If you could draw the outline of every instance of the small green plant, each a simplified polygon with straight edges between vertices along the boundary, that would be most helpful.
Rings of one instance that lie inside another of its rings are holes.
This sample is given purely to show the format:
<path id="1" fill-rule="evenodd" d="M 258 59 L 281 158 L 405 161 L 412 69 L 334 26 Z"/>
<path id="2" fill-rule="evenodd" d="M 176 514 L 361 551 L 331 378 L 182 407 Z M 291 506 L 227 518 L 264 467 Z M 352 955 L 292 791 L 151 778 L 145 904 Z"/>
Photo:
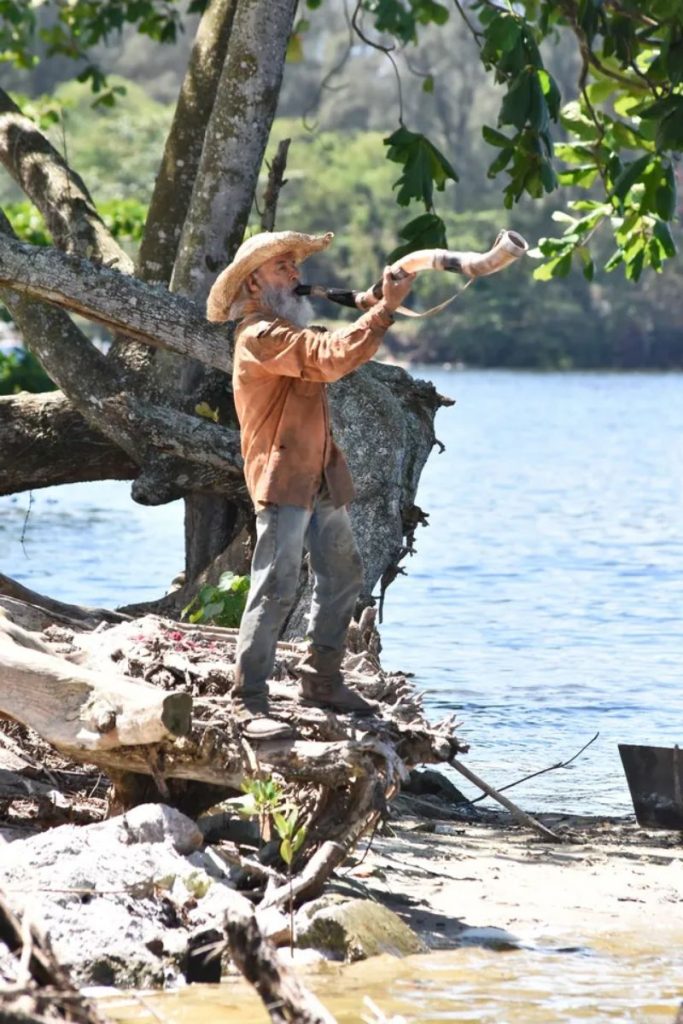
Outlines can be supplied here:
<path id="1" fill-rule="evenodd" d="M 242 789 L 245 794 L 239 813 L 246 817 L 257 817 L 262 838 L 265 842 L 271 837 L 271 821 L 280 839 L 279 854 L 286 865 L 290 891 L 289 903 L 290 925 L 290 952 L 293 946 L 294 926 L 294 904 L 292 888 L 292 866 L 297 853 L 306 839 L 307 827 L 299 824 L 301 815 L 299 809 L 290 801 L 286 799 L 280 786 L 271 778 L 246 780 L 242 785 Z"/>
<path id="2" fill-rule="evenodd" d="M 239 626 L 246 604 L 250 581 L 249 576 L 240 576 L 230 572 L 223 572 L 217 586 L 207 585 L 201 588 L 193 600 L 182 610 L 181 617 L 194 624 L 198 623 L 213 624 L 222 627 L 235 628 Z"/>

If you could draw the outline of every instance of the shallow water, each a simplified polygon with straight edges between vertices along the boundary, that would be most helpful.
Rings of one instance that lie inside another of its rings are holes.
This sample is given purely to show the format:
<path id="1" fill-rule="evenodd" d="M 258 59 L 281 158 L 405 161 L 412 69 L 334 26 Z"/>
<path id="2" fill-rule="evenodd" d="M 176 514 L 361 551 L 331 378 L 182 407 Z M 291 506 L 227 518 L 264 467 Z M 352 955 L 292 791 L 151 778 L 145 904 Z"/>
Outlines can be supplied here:
<path id="1" fill-rule="evenodd" d="M 303 979 L 341 1024 L 359 1024 L 366 994 L 386 1013 L 402 1014 L 412 1024 L 453 1021 L 463 1024 L 605 1024 L 608 1020 L 629 1024 L 672 1024 L 683 993 L 680 977 L 682 929 L 664 941 L 625 936 L 599 947 L 568 952 L 560 950 L 513 950 L 502 953 L 480 948 L 468 948 L 400 960 L 382 957 L 342 968 L 327 964 L 322 971 L 308 973 Z M 241 980 L 214 986 L 195 986 L 177 993 L 138 995 L 107 997 L 101 1005 L 115 1020 L 151 1024 L 160 1016 L 169 1024 L 265 1024 L 268 1018 L 256 996 Z"/>
<path id="2" fill-rule="evenodd" d="M 549 773 L 519 786 L 511 795 L 527 808 L 623 814 L 632 809 L 617 751 L 617 742 L 674 743 L 683 740 L 683 689 L 679 684 L 683 653 L 683 375 L 546 374 L 428 370 L 418 371 L 458 403 L 438 413 L 437 433 L 447 450 L 432 457 L 421 481 L 418 503 L 430 515 L 430 527 L 418 531 L 418 551 L 387 595 L 382 632 L 386 667 L 413 671 L 434 715 L 456 710 L 471 749 L 466 762 L 495 786 L 570 757 L 598 731 L 601 736 L 570 769 Z M 109 482 L 34 492 L 28 517 L 29 495 L 0 498 L 1 570 L 40 591 L 68 601 L 111 605 L 157 597 L 183 565 L 182 503 L 145 509 L 129 501 L 129 484 Z"/>

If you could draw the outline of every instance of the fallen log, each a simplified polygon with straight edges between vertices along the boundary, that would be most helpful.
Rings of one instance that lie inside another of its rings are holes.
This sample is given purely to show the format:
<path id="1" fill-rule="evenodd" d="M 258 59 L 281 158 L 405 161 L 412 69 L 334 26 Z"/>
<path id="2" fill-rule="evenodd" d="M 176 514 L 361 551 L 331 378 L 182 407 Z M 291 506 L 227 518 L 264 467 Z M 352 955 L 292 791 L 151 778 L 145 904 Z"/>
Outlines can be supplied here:
<path id="1" fill-rule="evenodd" d="M 0 610 L 0 663 L 2 667 L 2 679 L 0 683 L 0 712 L 34 729 L 49 743 L 62 750 L 89 751 L 91 761 L 93 752 L 133 745 L 155 744 L 169 737 L 186 735 L 190 730 L 192 698 L 184 693 L 166 694 L 151 686 L 113 674 L 109 677 L 73 665 L 51 654 L 43 641 L 9 620 L 7 613 Z"/>
<path id="2" fill-rule="evenodd" d="M 41 610 L 48 621 L 63 621 L 72 625 L 81 621 L 85 628 L 92 628 L 102 622 L 119 622 L 128 620 L 130 616 L 120 612 L 102 608 L 89 607 L 64 603 L 31 590 L 10 577 L 0 573 L 0 595 L 18 602 L 14 607 L 17 617 L 22 614 L 22 605 L 28 605 Z M 26 613 L 30 609 L 24 609 Z"/>
<path id="3" fill-rule="evenodd" d="M 271 715 L 292 724 L 292 737 L 255 743 L 234 715 L 232 696 L 236 631 L 213 627 L 201 629 L 152 616 L 89 628 L 90 622 L 81 618 L 70 625 L 60 616 L 55 624 L 45 625 L 46 612 L 12 598 L 0 598 L 0 711 L 29 727 L 68 760 L 94 764 L 115 782 L 115 802 L 123 809 L 156 797 L 198 810 L 239 791 L 248 779 L 274 777 L 282 788 L 283 797 L 298 808 L 306 835 L 291 888 L 268 889 L 267 906 L 273 907 L 316 894 L 359 837 L 374 825 L 411 766 L 447 760 L 462 749 L 450 723 L 433 726 L 424 718 L 420 701 L 403 678 L 384 675 L 373 651 L 363 649 L 356 637 L 348 660 L 350 681 L 366 696 L 377 702 L 377 714 L 361 718 L 303 704 L 289 666 L 300 657 L 300 647 L 290 643 L 279 644 L 274 680 L 270 683 Z M 155 786 L 124 784 L 150 776 Z M 209 785 L 208 793 L 190 787 Z"/>

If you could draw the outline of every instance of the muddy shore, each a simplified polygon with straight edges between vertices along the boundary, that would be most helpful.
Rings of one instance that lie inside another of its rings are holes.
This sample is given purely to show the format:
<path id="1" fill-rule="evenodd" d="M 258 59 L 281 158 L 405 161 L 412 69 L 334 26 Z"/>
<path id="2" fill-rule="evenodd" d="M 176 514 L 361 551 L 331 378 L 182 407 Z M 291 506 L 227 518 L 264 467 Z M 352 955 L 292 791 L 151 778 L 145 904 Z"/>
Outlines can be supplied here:
<path id="1" fill-rule="evenodd" d="M 649 933 L 655 924 L 660 937 L 669 928 L 674 943 L 683 940 L 683 842 L 680 833 L 644 831 L 632 819 L 542 814 L 539 818 L 568 841 L 551 845 L 517 825 L 507 813 L 481 809 L 476 816 L 443 800 L 426 801 L 407 794 L 398 797 L 384 826 L 360 846 L 328 883 L 322 902 L 337 907 L 365 900 L 393 911 L 428 950 L 452 949 L 461 945 L 479 945 L 496 949 L 536 947 L 586 948 L 614 933 Z M 228 872 L 217 847 L 205 843 L 193 822 L 169 808 L 137 808 L 126 817 L 86 827 L 62 826 L 25 839 L 20 830 L 7 832 L 0 867 L 0 882 L 10 895 L 29 894 L 32 915 L 45 923 L 57 950 L 82 983 L 145 986 L 183 985 L 182 960 L 189 936 L 214 927 L 220 930 L 226 906 L 220 893 Z M 356 959 L 373 952 L 398 952 L 399 940 L 383 931 L 375 948 L 373 939 L 333 951 L 336 958 Z M 410 941 L 400 952 L 416 952 Z M 310 963 L 311 951 L 302 952 L 301 959 Z"/>

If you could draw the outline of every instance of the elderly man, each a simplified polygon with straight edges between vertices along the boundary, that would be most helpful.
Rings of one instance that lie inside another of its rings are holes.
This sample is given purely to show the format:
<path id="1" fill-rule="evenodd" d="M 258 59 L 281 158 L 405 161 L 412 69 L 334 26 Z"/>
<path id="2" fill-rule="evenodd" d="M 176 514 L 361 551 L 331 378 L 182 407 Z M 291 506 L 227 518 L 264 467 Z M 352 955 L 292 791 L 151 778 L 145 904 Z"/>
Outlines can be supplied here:
<path id="1" fill-rule="evenodd" d="M 233 261 L 216 280 L 206 304 L 209 321 L 236 321 L 233 379 L 234 399 L 240 424 L 246 483 L 256 511 L 256 537 L 248 601 L 241 623 L 237 650 L 235 687 L 245 719 L 268 715 L 267 681 L 273 670 L 278 637 L 295 600 L 304 547 L 308 550 L 314 585 L 308 635 L 310 647 L 297 668 L 303 698 L 343 712 L 367 713 L 374 708 L 344 683 L 341 668 L 347 631 L 362 582 L 362 567 L 345 506 L 355 495 L 347 463 L 332 435 L 326 387 L 372 358 L 412 284 L 413 276 L 397 281 L 385 270 L 382 299 L 350 325 L 334 332 L 305 326 L 312 315 L 309 303 L 294 291 L 299 283 L 298 267 L 308 256 L 327 247 L 334 235 L 312 236 L 288 231 L 257 233 L 240 246 Z"/>

